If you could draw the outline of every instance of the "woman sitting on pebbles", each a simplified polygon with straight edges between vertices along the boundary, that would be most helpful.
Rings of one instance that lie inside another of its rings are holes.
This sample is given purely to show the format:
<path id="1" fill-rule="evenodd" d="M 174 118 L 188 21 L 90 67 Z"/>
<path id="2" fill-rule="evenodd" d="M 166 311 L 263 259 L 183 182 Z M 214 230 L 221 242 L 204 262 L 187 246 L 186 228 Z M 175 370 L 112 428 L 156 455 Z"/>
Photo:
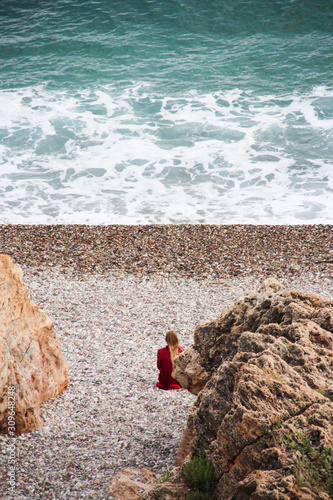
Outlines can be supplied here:
<path id="1" fill-rule="evenodd" d="M 174 379 L 171 375 L 173 368 L 173 361 L 175 357 L 185 350 L 179 346 L 179 342 L 177 334 L 173 331 L 169 331 L 166 335 L 167 346 L 163 348 L 158 350 L 157 359 L 157 367 L 160 371 L 159 376 L 159 381 L 156 385 L 158 388 L 166 390 L 177 389 L 182 389 L 178 381 Z"/>

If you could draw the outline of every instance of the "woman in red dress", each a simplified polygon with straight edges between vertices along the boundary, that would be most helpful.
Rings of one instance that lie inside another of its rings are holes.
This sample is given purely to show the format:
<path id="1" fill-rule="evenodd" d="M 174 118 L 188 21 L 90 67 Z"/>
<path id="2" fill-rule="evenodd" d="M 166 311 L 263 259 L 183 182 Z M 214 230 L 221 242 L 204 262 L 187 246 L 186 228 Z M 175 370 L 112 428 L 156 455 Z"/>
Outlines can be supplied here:
<path id="1" fill-rule="evenodd" d="M 160 371 L 159 376 L 159 381 L 156 385 L 158 388 L 166 390 L 175 389 L 182 389 L 178 381 L 174 379 L 171 375 L 173 368 L 173 359 L 178 355 L 184 350 L 179 344 L 178 335 L 173 331 L 169 331 L 166 335 L 167 346 L 163 348 L 158 350 L 157 359 L 157 367 Z"/>

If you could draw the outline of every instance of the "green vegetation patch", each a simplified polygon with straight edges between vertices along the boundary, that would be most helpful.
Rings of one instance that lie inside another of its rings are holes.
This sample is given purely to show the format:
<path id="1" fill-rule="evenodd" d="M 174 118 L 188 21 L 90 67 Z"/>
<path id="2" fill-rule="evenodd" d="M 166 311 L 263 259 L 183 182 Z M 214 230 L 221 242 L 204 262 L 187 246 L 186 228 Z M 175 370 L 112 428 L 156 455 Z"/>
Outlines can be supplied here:
<path id="1" fill-rule="evenodd" d="M 190 492 L 189 492 L 186 498 L 186 500 L 211 500 L 211 494 L 197 491 L 192 491 Z"/>
<path id="2" fill-rule="evenodd" d="M 333 500 L 333 469 L 332 452 L 330 447 L 325 447 L 321 445 L 314 447 L 308 436 L 298 431 L 296 440 L 291 439 L 289 435 L 285 438 L 284 443 L 286 447 L 297 452 L 296 462 L 290 471 L 296 477 L 296 483 L 298 487 L 306 487 L 316 492 L 321 491 L 326 491 Z"/>
<path id="3" fill-rule="evenodd" d="M 213 466 L 209 460 L 206 457 L 205 453 L 202 452 L 197 455 L 192 456 L 190 460 L 183 466 L 183 473 L 192 490 L 187 496 L 187 500 L 209 500 L 218 483 L 218 479 Z"/>

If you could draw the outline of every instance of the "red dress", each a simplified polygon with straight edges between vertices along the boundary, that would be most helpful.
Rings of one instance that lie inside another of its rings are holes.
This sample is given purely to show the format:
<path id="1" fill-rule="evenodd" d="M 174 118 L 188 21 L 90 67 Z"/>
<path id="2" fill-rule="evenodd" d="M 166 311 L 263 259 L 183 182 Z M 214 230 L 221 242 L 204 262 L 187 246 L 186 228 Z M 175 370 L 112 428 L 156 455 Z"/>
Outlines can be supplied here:
<path id="1" fill-rule="evenodd" d="M 159 383 L 166 389 L 172 385 L 176 385 L 180 386 L 179 382 L 171 376 L 173 368 L 169 348 L 167 345 L 166 347 L 158 350 L 157 357 L 157 367 L 160 371 L 159 376 Z M 180 354 L 184 349 L 180 347 L 178 349 L 178 354 Z"/>

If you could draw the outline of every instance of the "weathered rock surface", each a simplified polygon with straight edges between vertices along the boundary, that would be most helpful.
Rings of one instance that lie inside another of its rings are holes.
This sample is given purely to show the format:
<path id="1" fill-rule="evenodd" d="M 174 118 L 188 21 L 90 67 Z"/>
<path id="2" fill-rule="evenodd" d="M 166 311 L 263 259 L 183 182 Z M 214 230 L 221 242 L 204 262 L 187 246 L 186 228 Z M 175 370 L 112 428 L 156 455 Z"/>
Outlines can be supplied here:
<path id="1" fill-rule="evenodd" d="M 107 496 L 111 496 L 119 500 L 137 500 L 141 498 L 143 493 L 149 491 L 154 483 L 156 483 L 156 477 L 154 473 L 147 469 L 143 468 L 139 469 L 125 469 L 117 474 L 113 479 Z"/>
<path id="2" fill-rule="evenodd" d="M 140 498 L 144 498 L 146 500 L 185 500 L 187 496 L 190 491 L 190 489 L 183 475 L 182 475 L 180 467 L 176 467 L 171 471 L 169 480 L 165 482 L 160 482 L 155 485 L 147 491 L 144 495 L 140 496 Z"/>
<path id="3" fill-rule="evenodd" d="M 213 498 L 223 500 L 272 499 L 328 499 L 327 489 L 333 445 L 333 302 L 316 295 L 281 290 L 281 286 L 275 279 L 267 279 L 260 288 L 229 308 L 216 321 L 196 327 L 194 345 L 176 358 L 173 376 L 198 397 L 192 408 L 178 455 L 178 464 L 191 452 L 205 451 L 220 479 Z M 145 498 L 153 498 L 153 490 Z"/>
<path id="4" fill-rule="evenodd" d="M 40 408 L 41 403 L 59 394 L 68 384 L 68 366 L 62 355 L 60 341 L 54 330 L 53 323 L 43 310 L 31 303 L 26 287 L 21 281 L 22 275 L 21 269 L 6 255 L 0 255 L 0 401 L 0 433 L 6 433 L 8 425 L 8 386 L 15 386 L 15 432 L 18 434 L 40 428 L 42 424 Z"/>

